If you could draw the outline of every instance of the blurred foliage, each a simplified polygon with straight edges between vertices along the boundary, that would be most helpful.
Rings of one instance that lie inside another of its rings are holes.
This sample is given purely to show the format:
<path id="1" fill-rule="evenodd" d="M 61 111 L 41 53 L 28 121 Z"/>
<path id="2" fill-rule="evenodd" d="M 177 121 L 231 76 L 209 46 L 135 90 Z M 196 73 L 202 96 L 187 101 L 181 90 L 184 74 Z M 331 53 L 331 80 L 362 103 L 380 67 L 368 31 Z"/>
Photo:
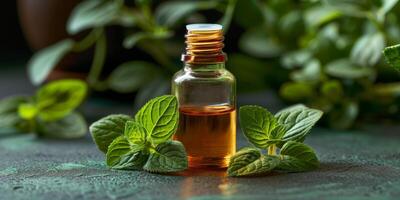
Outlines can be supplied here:
<path id="1" fill-rule="evenodd" d="M 300 1 L 278 0 L 261 1 L 254 0 L 250 1 L 239 1 L 237 6 L 244 9 L 237 10 L 235 20 L 246 30 L 238 42 L 241 50 L 259 60 L 263 60 L 266 66 L 269 62 L 280 61 L 275 67 L 286 69 L 287 77 L 277 89 L 282 99 L 289 103 L 303 102 L 312 107 L 320 109 L 326 113 L 325 123 L 334 128 L 343 129 L 351 127 L 357 118 L 362 117 L 388 115 L 398 113 L 398 100 L 400 83 L 390 81 L 385 77 L 393 77 L 393 70 L 389 69 L 381 59 L 384 47 L 400 41 L 400 7 L 397 0 L 328 0 Z"/>
<path id="2" fill-rule="evenodd" d="M 121 93 L 128 93 L 137 92 L 136 99 L 136 105 L 142 105 L 147 101 L 152 98 L 169 92 L 169 83 L 170 77 L 181 68 L 177 63 L 181 52 L 184 48 L 184 43 L 176 38 L 184 38 L 180 35 L 174 38 L 176 28 L 186 23 L 203 21 L 204 17 L 196 13 L 200 11 L 213 10 L 220 14 L 219 22 L 228 28 L 232 18 L 236 0 L 220 1 L 168 1 L 154 2 L 150 0 L 85 0 L 75 7 L 71 14 L 66 28 L 69 34 L 87 33 L 86 37 L 79 41 L 68 39 L 63 40 L 36 53 L 29 63 L 29 75 L 32 82 L 36 85 L 43 83 L 60 60 L 69 52 L 82 52 L 94 46 L 94 54 L 91 68 L 86 80 L 91 88 L 98 91 L 111 90 Z M 103 77 L 103 67 L 107 57 L 107 38 L 106 29 L 110 26 L 123 26 L 125 37 L 121 45 L 127 49 L 135 48 L 150 55 L 154 60 L 140 60 L 128 61 L 116 67 L 107 77 Z"/>
<path id="3" fill-rule="evenodd" d="M 87 128 L 86 120 L 76 110 L 84 100 L 87 94 L 87 85 L 84 81 L 72 79 L 65 79 L 51 82 L 39 88 L 33 96 L 12 96 L 0 100 L 0 132 L 5 132 L 30 133 L 34 133 L 42 137 L 64 139 L 70 139 L 82 137 L 86 134 Z"/>
<path id="4" fill-rule="evenodd" d="M 226 32 L 233 23 L 236 28 L 227 35 L 227 44 L 237 43 L 240 52 L 229 53 L 228 67 L 238 79 L 238 91 L 243 92 L 264 89 L 269 87 L 277 91 L 282 99 L 288 103 L 303 103 L 326 112 L 324 122 L 332 127 L 343 129 L 351 127 L 358 117 L 389 115 L 398 113 L 398 102 L 400 83 L 393 82 L 397 77 L 393 69 L 387 67 L 381 58 L 383 47 L 400 42 L 400 7 L 397 0 L 218 0 L 188 1 L 114 0 L 85 0 L 76 7 L 70 17 L 67 27 L 68 32 L 72 35 L 85 31 L 89 32 L 85 38 L 79 41 L 67 39 L 38 52 L 32 59 L 29 66 L 31 80 L 36 84 L 42 83 L 60 59 L 68 52 L 81 52 L 93 46 L 95 50 L 91 69 L 87 78 L 89 86 L 96 91 L 111 90 L 122 93 L 137 92 L 136 105 L 143 105 L 147 100 L 168 92 L 169 80 L 172 74 L 181 67 L 176 63 L 184 46 L 176 33 L 184 24 L 200 22 L 223 23 Z M 107 78 L 101 76 L 107 52 L 107 38 L 104 30 L 109 26 L 122 26 L 126 37 L 121 45 L 127 49 L 134 48 L 149 54 L 154 60 L 140 60 L 128 61 L 118 66 Z M 210 21 L 206 15 L 209 11 L 217 13 L 219 20 Z M 229 40 L 230 35 L 239 41 Z"/>

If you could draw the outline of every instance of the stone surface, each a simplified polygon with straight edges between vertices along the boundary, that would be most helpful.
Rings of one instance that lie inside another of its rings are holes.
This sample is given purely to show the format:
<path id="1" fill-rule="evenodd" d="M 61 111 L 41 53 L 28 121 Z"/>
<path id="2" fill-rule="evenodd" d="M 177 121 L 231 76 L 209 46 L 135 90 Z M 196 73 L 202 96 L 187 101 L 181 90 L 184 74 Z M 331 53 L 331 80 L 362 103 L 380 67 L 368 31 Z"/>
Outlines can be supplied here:
<path id="1" fill-rule="evenodd" d="M 69 199 L 267 199 L 342 199 L 397 199 L 400 195 L 400 137 L 397 133 L 396 127 L 387 127 L 383 135 L 381 127 L 371 127 L 366 131 L 342 132 L 316 128 L 305 142 L 315 148 L 321 161 L 321 168 L 315 171 L 304 173 L 281 174 L 276 173 L 263 177 L 241 178 L 234 178 L 226 177 L 224 171 L 194 171 L 172 175 L 166 175 L 152 174 L 141 171 L 117 171 L 107 169 L 104 163 L 104 155 L 98 151 L 89 136 L 83 139 L 66 141 L 39 139 L 32 135 L 18 135 L 12 134 L 0 136 L 0 199 Z M 246 141 L 239 135 L 239 146 L 247 145 Z"/>
<path id="2" fill-rule="evenodd" d="M 321 168 L 315 171 L 304 173 L 281 174 L 275 173 L 264 177 L 242 178 L 227 178 L 224 171 L 193 171 L 172 175 L 151 174 L 140 171 L 117 171 L 107 169 L 104 163 L 104 155 L 98 151 L 89 136 L 83 139 L 62 141 L 58 140 L 40 139 L 31 134 L 14 134 L 0 133 L 0 200 L 39 199 L 163 199 L 191 199 L 195 200 L 222 199 L 297 199 L 400 199 L 400 127 L 388 126 L 365 127 L 358 131 L 334 131 L 323 129 L 314 129 L 305 142 L 316 149 L 321 162 Z M 33 88 L 29 83 L 22 68 L 10 68 L 2 69 L 0 76 L 0 97 L 23 93 L 33 94 Z M 122 105 L 118 102 L 98 101 L 91 104 L 86 104 L 82 109 L 89 119 L 93 120 L 110 113 L 132 113 L 129 108 L 133 105 Z M 247 95 L 239 98 L 239 103 L 267 105 L 274 111 L 281 105 L 267 93 Z M 242 147 L 248 144 L 238 132 L 238 146 Z"/>

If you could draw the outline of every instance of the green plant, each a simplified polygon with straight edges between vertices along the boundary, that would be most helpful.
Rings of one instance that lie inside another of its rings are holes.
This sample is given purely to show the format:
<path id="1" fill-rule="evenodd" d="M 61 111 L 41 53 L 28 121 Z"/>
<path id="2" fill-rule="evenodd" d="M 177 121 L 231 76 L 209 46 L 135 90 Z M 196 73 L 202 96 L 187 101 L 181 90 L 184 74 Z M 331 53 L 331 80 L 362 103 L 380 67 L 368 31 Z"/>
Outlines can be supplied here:
<path id="1" fill-rule="evenodd" d="M 323 113 L 319 110 L 308 108 L 303 105 L 295 105 L 280 111 L 273 115 L 267 110 L 259 106 L 241 106 L 239 113 L 239 118 L 242 130 L 248 141 L 254 145 L 254 147 L 246 147 L 238 151 L 231 159 L 228 171 L 228 176 L 242 176 L 261 175 L 272 171 L 273 170 L 284 172 L 298 172 L 307 171 L 315 169 L 319 166 L 319 161 L 313 149 L 305 144 L 303 142 L 306 136 L 314 125 L 321 117 Z M 263 155 L 261 150 L 267 150 L 267 154 Z"/>
<path id="2" fill-rule="evenodd" d="M 238 42 L 240 50 L 248 55 L 239 53 L 230 56 L 232 71 L 238 78 L 239 85 L 245 85 L 245 90 L 263 88 L 270 86 L 276 89 L 282 99 L 289 103 L 296 103 L 300 102 L 312 107 L 322 110 L 326 113 L 323 120 L 329 126 L 340 129 L 350 128 L 359 117 L 368 118 L 380 116 L 389 116 L 398 112 L 397 108 L 393 106 L 394 102 L 398 101 L 399 83 L 394 81 L 399 77 L 381 61 L 381 52 L 386 45 L 394 44 L 400 42 L 400 7 L 397 0 L 328 0 L 306 1 L 274 0 L 251 0 L 249 1 L 238 1 L 234 21 L 245 29 Z M 250 71 L 245 72 L 241 69 L 242 62 L 251 67 Z"/>
<path id="3" fill-rule="evenodd" d="M 394 68 L 398 70 L 400 69 L 400 45 L 398 44 L 399 45 L 395 45 L 388 47 L 386 47 L 383 52 L 386 59 L 389 64 Z"/>
<path id="4" fill-rule="evenodd" d="M 365 119 L 395 116 L 399 109 L 396 103 L 399 99 L 400 88 L 397 75 L 381 61 L 381 52 L 385 46 L 400 42 L 400 7 L 397 0 L 312 0 L 301 1 L 277 0 L 165 1 L 154 3 L 149 0 L 85 0 L 76 7 L 70 17 L 67 27 L 68 32 L 72 35 L 85 31 L 90 32 L 81 40 L 77 41 L 66 39 L 43 50 L 34 55 L 29 64 L 29 76 L 33 83 L 41 84 L 63 56 L 69 52 L 81 52 L 94 46 L 93 61 L 87 79 L 90 88 L 97 91 L 110 90 L 122 93 L 136 92 L 135 105 L 142 105 L 150 99 L 168 92 L 169 79 L 179 66 L 176 62 L 183 48 L 183 43 L 175 33 L 183 23 L 202 22 L 208 19 L 203 15 L 204 11 L 220 13 L 220 21 L 227 31 L 231 23 L 235 24 L 234 37 L 226 37 L 229 52 L 228 68 L 237 78 L 239 92 L 258 90 L 264 90 L 269 87 L 275 90 L 286 103 L 302 103 L 325 112 L 323 124 L 339 129 L 351 128 L 358 118 Z M 121 45 L 128 49 L 144 52 L 151 56 L 150 60 L 130 60 L 118 66 L 109 74 L 104 73 L 103 66 L 106 60 L 108 38 L 105 30 L 111 26 L 121 26 L 124 33 L 124 40 Z M 238 41 L 231 40 L 238 37 Z"/>
<path id="5" fill-rule="evenodd" d="M 0 101 L 0 128 L 4 128 L 13 129 L 19 132 L 33 132 L 43 137 L 60 138 L 76 138 L 84 136 L 86 133 L 87 127 L 85 119 L 78 113 L 74 111 L 83 101 L 87 93 L 87 88 L 86 83 L 79 80 L 74 80 L 60 80 L 48 83 L 39 89 L 34 96 L 19 96 L 9 97 Z"/>
<path id="6" fill-rule="evenodd" d="M 170 139 L 175 132 L 178 123 L 178 106 L 176 97 L 169 95 L 165 95 L 151 100 L 142 107 L 137 113 L 134 118 L 126 115 L 111 115 L 103 118 L 97 121 L 90 126 L 90 132 L 96 144 L 101 151 L 106 154 L 106 162 L 109 167 L 113 169 L 127 169 L 139 170 L 143 169 L 150 172 L 163 173 L 180 171 L 186 169 L 188 165 L 185 149 L 182 143 Z"/>
<path id="7" fill-rule="evenodd" d="M 136 105 L 141 105 L 153 97 L 167 93 L 169 84 L 169 78 L 179 69 L 175 62 L 179 57 L 180 52 L 172 49 L 183 49 L 182 42 L 178 42 L 173 38 L 175 29 L 189 16 L 194 16 L 194 21 L 202 21 L 202 17 L 195 17 L 195 13 L 202 10 L 216 10 L 220 12 L 225 12 L 220 21 L 228 29 L 234 10 L 236 0 L 218 1 L 207 0 L 203 1 L 166 1 L 156 6 L 151 0 L 85 0 L 75 7 L 69 19 L 67 26 L 68 33 L 72 35 L 89 30 L 88 34 L 81 41 L 75 41 L 71 39 L 65 39 L 36 53 L 29 63 L 29 77 L 35 85 L 42 83 L 57 64 L 68 52 L 82 52 L 94 46 L 94 54 L 91 68 L 87 77 L 87 81 L 91 89 L 99 91 L 112 90 L 121 93 L 127 93 L 138 92 L 136 98 Z M 107 77 L 103 77 L 103 66 L 106 60 L 107 50 L 107 40 L 106 29 L 110 26 L 122 26 L 125 36 L 122 45 L 127 49 L 138 49 L 148 54 L 154 59 L 155 63 L 143 60 L 128 61 L 116 67 Z M 168 48 L 170 46 L 179 48 Z"/>

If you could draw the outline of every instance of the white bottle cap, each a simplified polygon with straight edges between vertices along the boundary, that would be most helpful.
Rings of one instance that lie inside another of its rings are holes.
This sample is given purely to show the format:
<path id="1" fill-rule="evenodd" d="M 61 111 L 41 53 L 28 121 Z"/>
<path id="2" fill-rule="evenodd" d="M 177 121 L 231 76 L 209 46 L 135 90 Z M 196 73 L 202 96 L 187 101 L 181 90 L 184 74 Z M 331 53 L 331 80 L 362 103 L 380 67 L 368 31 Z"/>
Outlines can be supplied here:
<path id="1" fill-rule="evenodd" d="M 218 24 L 190 24 L 186 26 L 186 29 L 189 31 L 205 31 L 216 30 L 220 30 L 224 27 L 222 25 Z"/>

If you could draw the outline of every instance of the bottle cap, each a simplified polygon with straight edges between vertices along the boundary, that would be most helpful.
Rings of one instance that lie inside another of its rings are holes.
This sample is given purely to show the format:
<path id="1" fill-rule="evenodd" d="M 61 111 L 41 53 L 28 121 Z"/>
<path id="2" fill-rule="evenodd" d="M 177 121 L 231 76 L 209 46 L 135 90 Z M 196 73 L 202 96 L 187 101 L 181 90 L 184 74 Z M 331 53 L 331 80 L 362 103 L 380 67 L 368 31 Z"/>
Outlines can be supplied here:
<path id="1" fill-rule="evenodd" d="M 208 24 L 204 23 L 202 24 L 190 24 L 186 26 L 186 29 L 189 31 L 203 31 L 218 30 L 222 30 L 223 26 L 219 24 Z"/>

